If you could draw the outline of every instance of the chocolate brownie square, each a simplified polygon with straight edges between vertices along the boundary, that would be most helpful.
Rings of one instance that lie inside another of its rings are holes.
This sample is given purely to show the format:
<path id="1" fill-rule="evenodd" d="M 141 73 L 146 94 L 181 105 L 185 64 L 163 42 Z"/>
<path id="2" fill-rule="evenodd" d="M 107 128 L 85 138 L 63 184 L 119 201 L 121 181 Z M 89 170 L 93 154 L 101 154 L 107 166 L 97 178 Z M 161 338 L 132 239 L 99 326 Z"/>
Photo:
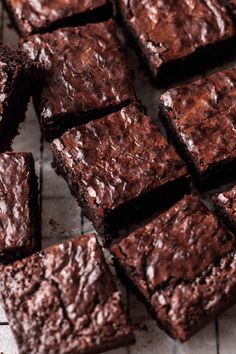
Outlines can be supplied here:
<path id="1" fill-rule="evenodd" d="M 32 1 L 28 0 L 4 0 L 7 9 L 20 35 L 25 36 L 34 33 L 49 31 L 55 28 L 66 25 L 70 26 L 96 21 L 108 19 L 112 14 L 112 8 L 110 0 L 69 0 L 65 1 L 57 0 L 36 0 Z"/>
<path id="2" fill-rule="evenodd" d="M 215 49 L 219 46 L 223 48 L 223 52 L 227 51 L 232 53 L 232 45 L 225 40 L 231 39 L 235 34 L 235 29 L 231 18 L 224 7 L 220 5 L 217 0 L 196 0 L 192 1 L 182 0 L 167 0 L 163 1 L 155 0 L 142 0 L 138 1 L 116 0 L 121 18 L 145 62 L 154 79 L 158 78 L 159 83 L 169 83 L 180 79 L 186 76 L 200 72 L 212 65 L 215 60 L 219 61 L 222 54 L 224 59 L 226 55 Z"/>
<path id="3" fill-rule="evenodd" d="M 225 222 L 226 226 L 230 229 L 235 233 L 236 233 L 236 186 L 234 185 L 235 186 L 231 187 L 224 192 L 218 194 L 213 196 L 213 200 L 216 210 L 217 213 L 221 219 Z"/>
<path id="4" fill-rule="evenodd" d="M 22 42 L 22 48 L 31 59 L 38 60 L 48 73 L 45 84 L 34 100 L 40 123 L 44 136 L 48 139 L 59 135 L 69 127 L 82 124 L 89 120 L 103 116 L 121 107 L 136 99 L 121 45 L 115 33 L 114 23 L 111 21 L 72 28 L 65 28 L 46 34 L 30 36 Z"/>
<path id="5" fill-rule="evenodd" d="M 0 263 L 7 263 L 14 260 L 31 254 L 40 247 L 40 222 L 39 218 L 37 180 L 34 168 L 34 161 L 31 153 L 16 153 L 10 152 L 0 154 Z"/>
<path id="6" fill-rule="evenodd" d="M 9 322 L 17 341 L 20 354 L 58 353 L 63 354 L 96 353 L 131 343 L 135 340 L 122 303 L 121 294 L 117 289 L 94 234 L 90 234 L 73 239 L 62 244 L 51 247 L 6 267 L 0 273 L 0 289 L 1 297 Z"/>
<path id="7" fill-rule="evenodd" d="M 157 126 L 143 113 L 138 104 L 131 104 L 120 111 L 82 126 L 74 128 L 66 132 L 58 139 L 53 142 L 52 147 L 54 158 L 54 163 L 58 171 L 67 181 L 72 193 L 76 197 L 86 216 L 92 221 L 94 226 L 105 241 L 116 228 L 122 228 L 130 224 L 134 217 L 138 219 L 153 205 L 155 209 L 181 197 L 188 189 L 189 182 L 187 170 L 184 163 L 173 148 L 162 134 Z"/>
<path id="8" fill-rule="evenodd" d="M 172 337 L 184 342 L 191 336 L 235 302 L 236 284 L 236 266 L 235 237 L 220 225 L 219 221 L 200 201 L 196 196 L 191 195 L 185 197 L 171 208 L 153 220 L 148 224 L 129 235 L 112 248 L 115 259 L 115 263 L 123 282 L 127 282 L 139 297 L 143 300 L 151 314 L 160 326 L 164 330 Z"/>
<path id="9" fill-rule="evenodd" d="M 25 117 L 25 113 L 30 96 L 39 81 L 38 78 L 39 71 L 36 65 L 27 58 L 25 54 L 7 47 L 6 45 L 0 44 L 0 151 L 10 150 L 12 141 L 17 133 L 19 123 L 23 121 Z"/>
<path id="10" fill-rule="evenodd" d="M 236 67 L 224 71 L 215 73 L 210 76 L 188 84 L 171 89 L 161 96 L 161 104 L 163 120 L 170 134 L 191 168 L 196 178 L 202 186 L 211 187 L 234 177 L 236 172 L 236 132 L 235 128 L 236 106 Z"/>

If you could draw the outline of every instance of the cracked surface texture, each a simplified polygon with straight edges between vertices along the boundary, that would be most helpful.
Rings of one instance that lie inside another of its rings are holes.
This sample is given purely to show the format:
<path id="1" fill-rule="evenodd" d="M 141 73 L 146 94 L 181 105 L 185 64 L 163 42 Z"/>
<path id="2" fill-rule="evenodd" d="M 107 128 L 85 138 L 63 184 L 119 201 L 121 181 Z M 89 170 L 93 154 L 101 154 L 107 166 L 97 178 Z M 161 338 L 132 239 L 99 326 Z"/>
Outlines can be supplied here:
<path id="1" fill-rule="evenodd" d="M 139 105 L 132 104 L 120 111 L 80 127 L 74 128 L 67 132 L 59 139 L 54 140 L 52 147 L 56 163 L 64 172 L 64 176 L 76 195 L 82 194 L 86 200 L 86 204 L 92 209 L 97 217 L 103 218 L 107 213 L 134 198 L 176 179 L 187 176 L 187 171 L 184 163 L 171 145 L 167 141 L 158 128 L 140 109 Z"/>
<path id="2" fill-rule="evenodd" d="M 183 58 L 191 54 L 199 48 L 233 36 L 234 32 L 233 22 L 224 7 L 219 5 L 218 0 L 143 0 L 139 1 L 133 0 L 117 0 L 123 18 L 141 47 L 144 55 L 147 59 L 152 70 L 152 72 L 157 73 L 158 68 L 164 63 L 177 59 Z"/>
<path id="3" fill-rule="evenodd" d="M 56 22 L 67 18 L 71 16 L 85 13 L 103 6 L 108 5 L 108 0 L 65 0 L 18 0 L 6 0 L 6 5 L 10 10 L 17 25 L 22 35 L 32 34 L 32 32 L 36 32 L 50 26 Z"/>
<path id="4" fill-rule="evenodd" d="M 30 153 L 2 153 L 0 156 L 0 260 L 6 262 L 9 257 L 14 259 L 24 255 L 28 255 L 32 253 L 40 242 L 39 225 L 37 203 L 38 203 L 37 188 L 33 157 Z"/>
<path id="5" fill-rule="evenodd" d="M 94 234 L 89 234 L 52 247 L 21 261 L 17 262 L 1 271 L 0 280 L 0 290 L 4 306 L 12 329 L 16 337 L 20 352 L 26 354 L 30 353 L 35 354 L 55 353 L 65 354 L 98 352 L 124 344 L 129 343 L 133 338 L 131 329 L 127 322 L 121 299 L 121 294 L 117 290 Z"/>
<path id="6" fill-rule="evenodd" d="M 151 221 L 150 223 L 127 236 L 117 245 L 113 246 L 112 251 L 120 267 L 136 289 L 142 296 L 158 322 L 170 335 L 183 341 L 203 326 L 220 312 L 232 299 L 236 286 L 236 264 L 235 255 L 229 255 L 235 248 L 235 238 L 221 226 L 218 220 L 200 201 L 196 196 L 191 195 L 185 197 L 170 209 Z M 220 282 L 224 278 L 224 287 Z"/>
<path id="7" fill-rule="evenodd" d="M 30 36 L 21 43 L 22 48 L 31 59 L 37 60 L 42 64 L 44 68 L 50 72 L 43 88 L 35 100 L 36 109 L 40 119 L 40 124 L 47 129 L 60 129 L 62 125 L 66 125 L 70 124 L 70 117 L 75 123 L 73 125 L 84 124 L 83 116 L 86 114 L 88 119 L 92 119 L 94 114 L 98 113 L 101 110 L 114 108 L 130 100 L 135 100 L 134 92 L 125 60 L 124 54 L 119 41 L 115 33 L 114 22 L 111 20 L 106 22 L 78 27 L 72 28 L 63 28 L 48 34 Z"/>
<path id="8" fill-rule="evenodd" d="M 204 174 L 208 169 L 213 167 L 219 163 L 230 161 L 236 158 L 236 131 L 235 127 L 236 105 L 236 67 L 228 70 L 216 73 L 206 78 L 201 79 L 192 83 L 171 89 L 161 96 L 161 104 L 166 114 L 167 125 L 171 126 L 173 135 L 176 139 L 184 148 L 193 162 L 200 174 Z"/>

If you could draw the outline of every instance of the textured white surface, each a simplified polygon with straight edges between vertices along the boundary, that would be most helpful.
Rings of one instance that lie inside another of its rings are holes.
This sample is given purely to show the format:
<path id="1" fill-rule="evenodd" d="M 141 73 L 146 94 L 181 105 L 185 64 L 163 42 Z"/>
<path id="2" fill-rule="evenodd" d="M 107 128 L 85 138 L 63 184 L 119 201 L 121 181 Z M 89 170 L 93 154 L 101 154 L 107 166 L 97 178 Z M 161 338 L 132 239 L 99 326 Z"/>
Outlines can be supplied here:
<path id="1" fill-rule="evenodd" d="M 42 223 L 43 247 L 60 242 L 67 237 L 75 236 L 81 233 L 85 233 L 92 230 L 91 223 L 84 219 L 79 208 L 70 193 L 64 180 L 56 175 L 51 166 L 51 156 L 48 143 L 40 141 L 40 135 L 38 123 L 31 104 L 27 113 L 27 120 L 21 125 L 20 134 L 14 141 L 14 150 L 23 151 L 31 151 L 34 155 L 37 172 L 41 186 L 42 204 Z M 151 320 L 143 305 L 136 300 L 136 298 L 122 289 L 127 302 L 128 310 L 136 328 L 135 332 L 137 341 L 134 346 L 117 350 L 110 352 L 114 354 L 202 354 L 236 354 L 236 306 L 228 311 L 214 323 L 212 323 L 193 337 L 190 341 L 182 345 L 172 340 L 156 326 L 155 322 Z M 132 66 L 136 68 L 134 79 L 138 94 L 138 96 L 148 108 L 148 112 L 153 119 L 158 118 L 158 99 L 160 92 L 151 87 L 148 80 L 140 70 L 134 55 L 130 50 L 129 56 Z M 0 307 L 0 353 L 7 354 L 18 354 L 17 348 L 12 334 L 10 328 L 7 324 L 7 320 L 3 312 Z M 14 30 L 8 26 L 9 22 L 7 15 L 2 9 L 0 4 L 0 35 L 5 43 L 16 46 L 17 40 L 17 36 Z"/>

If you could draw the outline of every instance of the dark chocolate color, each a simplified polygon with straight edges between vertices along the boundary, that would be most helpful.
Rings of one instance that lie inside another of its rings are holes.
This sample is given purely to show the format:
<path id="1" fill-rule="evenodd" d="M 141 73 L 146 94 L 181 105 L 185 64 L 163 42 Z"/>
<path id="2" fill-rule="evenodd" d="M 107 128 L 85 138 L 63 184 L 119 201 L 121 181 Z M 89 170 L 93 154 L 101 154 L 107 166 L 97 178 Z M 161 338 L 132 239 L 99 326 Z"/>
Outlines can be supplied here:
<path id="1" fill-rule="evenodd" d="M 73 126 L 82 124 L 89 120 L 105 115 L 113 111 L 135 99 L 135 96 L 125 59 L 120 43 L 115 33 L 114 22 L 111 20 L 106 22 L 78 27 L 61 29 L 47 34 L 30 36 L 21 43 L 22 48 L 31 59 L 39 61 L 49 72 L 44 87 L 34 100 L 41 127 L 46 138 L 49 138 L 57 136 L 68 128 Z"/>
<path id="2" fill-rule="evenodd" d="M 161 96 L 161 106 L 164 113 L 163 118 L 164 122 L 177 145 L 191 166 L 198 180 L 204 183 L 212 185 L 224 180 L 235 177 L 236 165 L 236 132 L 235 127 L 236 105 L 236 67 L 228 70 L 216 73 L 210 76 L 188 84 L 171 89 Z"/>
<path id="3" fill-rule="evenodd" d="M 10 150 L 12 141 L 17 133 L 19 123 L 25 119 L 25 113 L 30 96 L 33 92 L 33 88 L 37 87 L 39 81 L 38 77 L 39 71 L 37 67 L 21 52 L 11 49 L 5 45 L 0 44 L 0 151 Z"/>
<path id="4" fill-rule="evenodd" d="M 210 56 L 210 50 L 213 49 L 215 44 L 222 41 L 234 37 L 235 31 L 231 18 L 224 7 L 220 5 L 217 0 L 167 0 L 163 1 L 155 0 L 142 0 L 138 1 L 134 0 L 116 0 L 119 10 L 122 19 L 138 48 L 142 56 L 145 60 L 153 77 L 162 76 L 162 79 L 169 80 L 168 76 L 172 76 L 179 73 L 175 73 L 181 59 L 186 59 L 181 67 L 183 76 L 186 71 L 196 71 L 199 65 L 203 66 L 201 55 L 207 62 L 209 55 L 214 61 L 214 55 Z M 196 55 L 196 62 L 189 57 Z M 203 49 L 205 48 L 209 52 L 207 57 Z M 187 68 L 191 65 L 191 69 Z"/>
<path id="5" fill-rule="evenodd" d="M 134 338 L 124 310 L 120 294 L 115 285 L 109 269 L 105 261 L 101 250 L 93 234 L 89 234 L 71 240 L 59 245 L 54 246 L 23 260 L 16 262 L 2 270 L 0 276 L 0 291 L 3 304 L 9 321 L 16 338 L 18 345 L 21 354 L 41 354 L 50 353 L 71 354 L 100 352 L 133 342 Z"/>
<path id="6" fill-rule="evenodd" d="M 0 154 L 0 262 L 5 263 L 24 256 L 29 255 L 40 247 L 40 229 L 38 204 L 37 183 L 34 167 L 34 161 L 31 153 L 15 153 L 4 153 Z"/>
<path id="7" fill-rule="evenodd" d="M 112 8 L 109 0 L 42 0 L 3 0 L 17 29 L 22 36 L 25 36 L 34 33 L 51 30 L 53 28 L 68 25 L 73 25 L 88 22 L 108 19 L 112 14 Z"/>
<path id="8" fill-rule="evenodd" d="M 150 311 L 159 324 L 169 335 L 180 340 L 184 341 L 214 318 L 223 310 L 235 301 L 236 279 L 236 254 L 229 255 L 235 248 L 235 240 L 232 234 L 228 233 L 220 224 L 217 218 L 199 201 L 198 197 L 191 195 L 185 197 L 170 209 L 154 219 L 148 224 L 129 235 L 111 249 L 116 259 L 116 264 L 122 275 L 122 280 L 127 280 L 147 305 Z"/>
<path id="9" fill-rule="evenodd" d="M 186 191 L 188 183 L 186 167 L 172 146 L 169 145 L 157 126 L 153 124 L 149 118 L 144 115 L 137 104 L 132 104 L 118 112 L 76 128 L 71 129 L 53 142 L 52 147 L 56 167 L 66 179 L 72 192 L 76 196 L 86 215 L 93 223 L 96 229 L 102 234 L 106 233 L 106 226 L 115 224 L 115 218 L 121 226 L 125 216 L 131 218 L 132 212 L 129 202 L 134 200 L 136 208 L 142 201 L 138 199 L 148 195 L 148 204 L 155 199 L 155 191 L 157 192 L 155 208 L 160 204 L 166 202 L 169 196 L 172 200 L 178 195 Z M 164 198 L 159 197 L 162 190 Z"/>
<path id="10" fill-rule="evenodd" d="M 219 216 L 231 230 L 235 233 L 236 233 L 236 186 L 234 186 L 229 189 L 213 197 L 213 201 L 216 208 L 216 212 L 217 212 Z"/>

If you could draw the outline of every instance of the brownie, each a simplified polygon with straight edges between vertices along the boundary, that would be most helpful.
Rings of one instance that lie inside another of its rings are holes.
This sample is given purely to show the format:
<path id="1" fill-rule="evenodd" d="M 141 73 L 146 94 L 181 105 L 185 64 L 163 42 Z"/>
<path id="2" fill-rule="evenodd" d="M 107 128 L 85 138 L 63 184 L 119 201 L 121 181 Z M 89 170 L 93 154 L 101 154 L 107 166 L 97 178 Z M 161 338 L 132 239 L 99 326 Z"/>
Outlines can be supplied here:
<path id="1" fill-rule="evenodd" d="M 236 104 L 236 66 L 228 70 L 216 73 L 210 76 L 188 84 L 171 89 L 161 96 L 161 105 L 163 121 L 177 146 L 182 153 L 191 168 L 196 180 L 200 182 L 201 186 L 210 187 L 234 178 L 236 170 L 236 135 L 235 126 Z"/>
<path id="2" fill-rule="evenodd" d="M 52 1 L 48 0 L 3 0 L 16 28 L 21 36 L 25 36 L 34 33 L 50 31 L 54 28 L 67 25 L 70 26 L 108 19 L 112 14 L 112 8 L 110 0 L 69 0 L 65 1 L 57 0 Z"/>
<path id="3" fill-rule="evenodd" d="M 236 233 L 236 187 L 235 184 L 232 188 L 232 186 L 224 192 L 218 194 L 213 196 L 213 201 L 215 206 L 216 212 L 218 215 L 224 222 L 229 229 L 235 233 Z"/>
<path id="4" fill-rule="evenodd" d="M 54 140 L 52 147 L 54 162 L 58 172 L 63 175 L 67 181 L 72 193 L 76 197 L 86 216 L 92 221 L 95 228 L 106 241 L 116 228 L 122 228 L 132 223 L 132 218 L 138 218 L 153 205 L 155 210 L 166 203 L 179 198 L 187 191 L 189 183 L 188 175 L 185 165 L 172 146 L 170 146 L 155 124 L 142 112 L 139 105 L 134 103 L 117 112 L 79 127 L 74 128 L 64 133 L 61 138 Z"/>
<path id="5" fill-rule="evenodd" d="M 20 153 L 10 152 L 0 154 L 0 263 L 7 263 L 19 258 L 29 255 L 40 247 L 40 225 L 38 203 L 37 179 L 35 174 L 33 157 L 31 153 Z"/>
<path id="6" fill-rule="evenodd" d="M 235 31 L 232 20 L 223 6 L 221 6 L 217 0 L 167 0 L 163 1 L 155 0 L 142 0 L 138 1 L 116 0 L 121 19 L 129 33 L 132 40 L 145 62 L 147 67 L 151 73 L 153 78 L 158 79 L 159 83 L 170 83 L 190 75 L 198 73 L 210 66 L 214 66 L 214 61 L 224 60 L 226 48 L 229 55 L 233 47 L 231 44 Z"/>
<path id="7" fill-rule="evenodd" d="M 156 320 L 160 327 L 172 337 L 183 341 L 187 339 L 235 302 L 236 282 L 236 264 L 235 241 L 234 236 L 221 226 L 218 220 L 200 201 L 197 196 L 191 195 L 185 197 L 167 211 L 160 215 L 145 226 L 137 230 L 129 235 L 112 248 L 115 259 L 115 263 L 121 277 L 121 280 L 128 284 L 146 305 L 150 313 Z"/>
<path id="8" fill-rule="evenodd" d="M 0 289 L 1 297 L 9 322 L 17 341 L 20 354 L 58 353 L 63 354 L 96 353 L 134 342 L 134 337 L 124 309 L 120 293 L 117 289 L 96 238 L 92 233 L 71 240 L 59 245 L 53 246 L 22 260 L 6 266 L 0 275 Z"/>
<path id="9" fill-rule="evenodd" d="M 30 96 L 33 92 L 33 87 L 35 88 L 39 82 L 37 76 L 39 73 L 38 67 L 27 58 L 25 54 L 7 47 L 6 45 L 0 44 L 0 152 L 10 150 L 11 143 L 17 132 L 19 123 L 23 121 L 25 117 L 25 113 Z"/>
<path id="10" fill-rule="evenodd" d="M 103 116 L 121 107 L 136 99 L 121 45 L 115 33 L 114 21 L 110 20 L 102 23 L 72 28 L 65 28 L 46 34 L 30 36 L 22 42 L 22 48 L 31 59 L 38 60 L 45 69 L 49 71 L 44 87 L 35 98 L 34 102 L 44 136 L 48 139 L 58 136 L 67 128 L 82 124 L 89 120 Z"/>

